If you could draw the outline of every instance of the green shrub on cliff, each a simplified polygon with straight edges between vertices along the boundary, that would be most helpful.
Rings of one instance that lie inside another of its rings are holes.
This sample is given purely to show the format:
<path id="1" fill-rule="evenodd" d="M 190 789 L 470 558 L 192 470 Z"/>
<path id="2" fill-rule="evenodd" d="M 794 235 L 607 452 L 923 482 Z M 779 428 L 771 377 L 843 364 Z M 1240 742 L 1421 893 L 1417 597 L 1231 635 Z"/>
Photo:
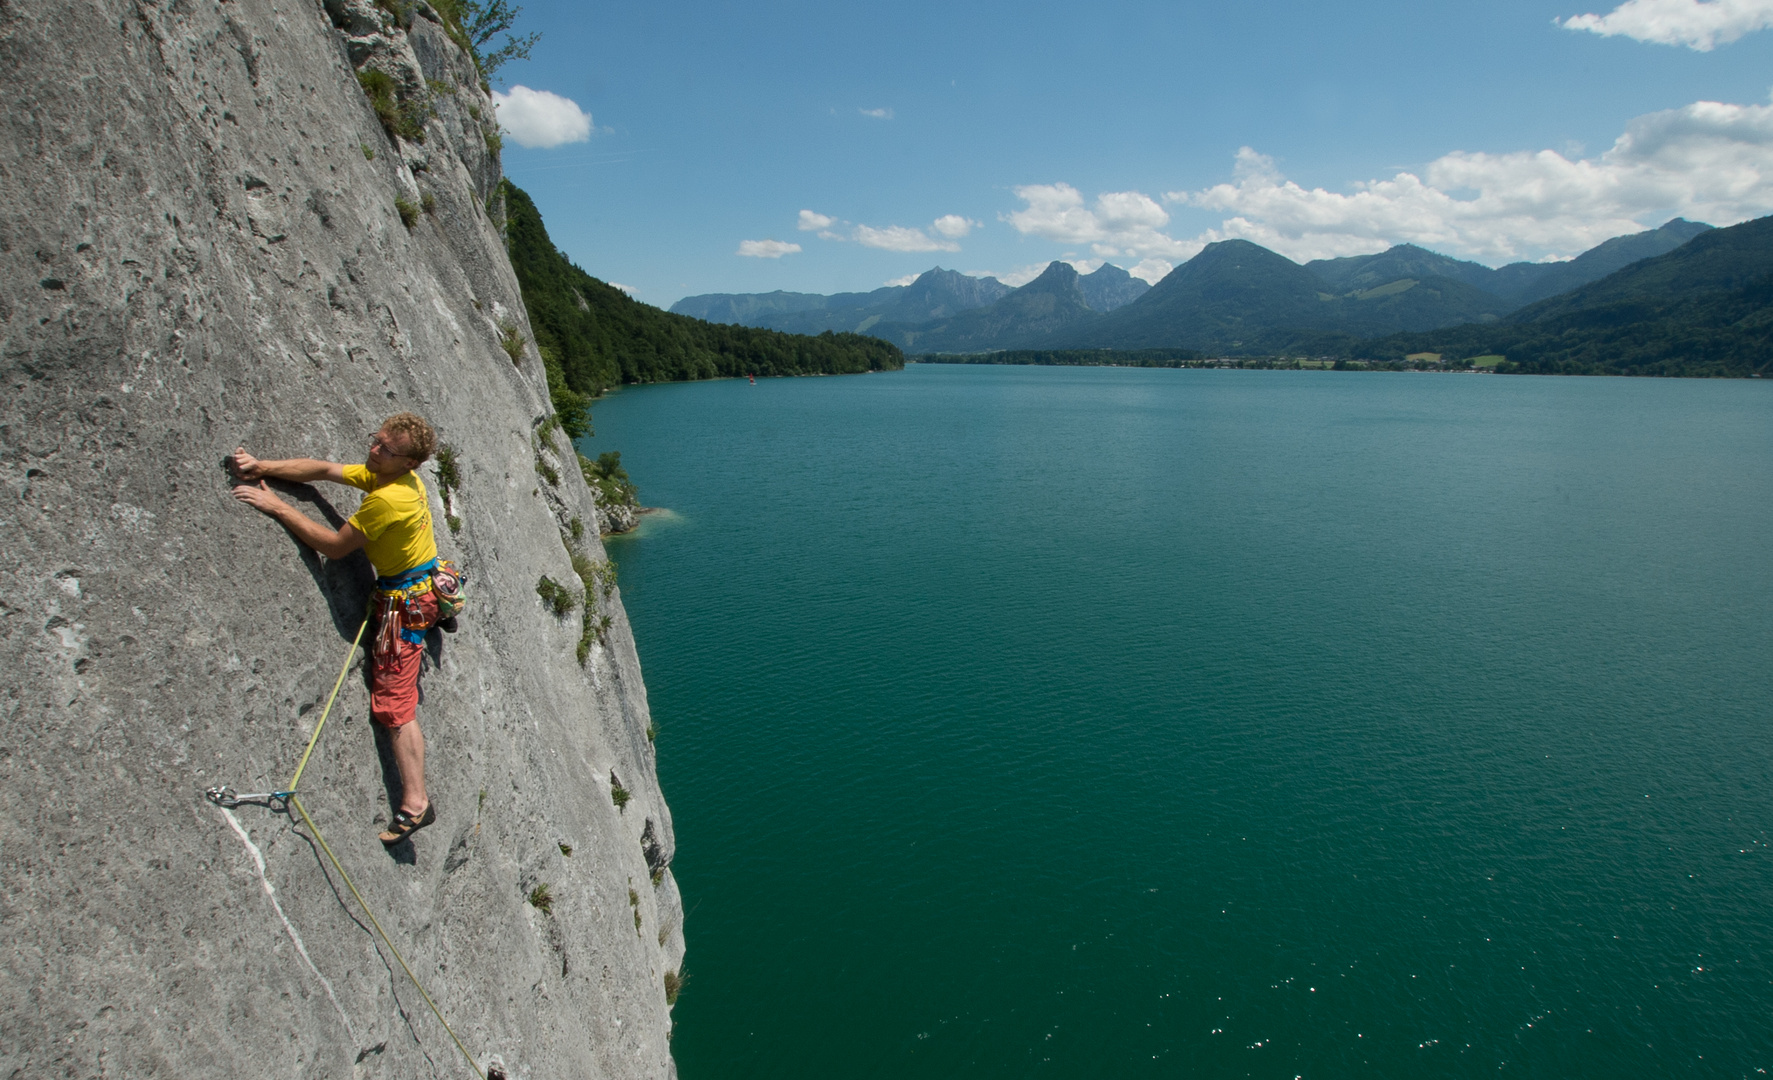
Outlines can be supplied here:
<path id="1" fill-rule="evenodd" d="M 617 384 L 760 375 L 838 374 L 902 368 L 905 356 L 896 346 L 879 339 L 853 334 L 793 335 L 765 329 L 713 323 L 670 313 L 637 301 L 574 265 L 552 244 L 535 204 L 525 192 L 506 181 L 502 187 L 507 216 L 506 236 L 537 346 L 547 368 L 551 396 L 568 434 L 577 439 L 589 433 L 585 409 L 592 397 Z"/>
<path id="2" fill-rule="evenodd" d="M 620 505 L 638 506 L 638 490 L 621 464 L 619 451 L 609 451 L 603 453 L 594 461 L 581 454 L 579 458 L 583 477 L 588 485 L 597 488 L 602 495 L 606 505 Z"/>

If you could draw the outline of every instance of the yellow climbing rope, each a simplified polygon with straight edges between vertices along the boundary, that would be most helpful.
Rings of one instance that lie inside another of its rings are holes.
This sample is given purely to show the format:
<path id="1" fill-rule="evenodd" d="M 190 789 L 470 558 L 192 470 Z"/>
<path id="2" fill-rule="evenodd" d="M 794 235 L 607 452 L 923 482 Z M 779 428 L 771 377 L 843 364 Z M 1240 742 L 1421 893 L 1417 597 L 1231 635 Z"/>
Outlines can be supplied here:
<path id="1" fill-rule="evenodd" d="M 297 789 L 298 783 L 312 753 L 317 744 L 326 721 L 335 702 L 356 652 L 370 620 L 366 616 L 353 640 L 342 665 L 334 687 L 288 787 L 292 793 Z"/>
<path id="2" fill-rule="evenodd" d="M 350 646 L 332 692 L 297 768 L 289 783 L 286 798 L 298 813 L 380 937 L 464 1057 L 479 1080 L 485 1080 L 485 1075 L 458 1035 L 454 1031 L 390 938 L 330 847 L 319 829 L 299 799 L 296 789 L 302 774 L 315 748 L 369 622 L 367 617 Z"/>
<path id="3" fill-rule="evenodd" d="M 460 1051 L 479 1080 L 485 1080 L 485 1075 L 458 1035 L 454 1031 L 383 928 L 315 824 L 296 794 L 292 792 L 289 797 L 290 804 L 294 806 L 337 871 L 381 938 Z"/>

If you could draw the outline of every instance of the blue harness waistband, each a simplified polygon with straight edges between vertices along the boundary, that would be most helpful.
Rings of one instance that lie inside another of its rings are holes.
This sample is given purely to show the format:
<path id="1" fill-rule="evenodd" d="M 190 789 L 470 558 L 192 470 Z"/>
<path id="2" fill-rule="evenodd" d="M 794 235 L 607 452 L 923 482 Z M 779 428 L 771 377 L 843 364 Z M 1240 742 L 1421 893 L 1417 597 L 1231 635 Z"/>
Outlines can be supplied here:
<path id="1" fill-rule="evenodd" d="M 377 586 L 379 590 L 391 592 L 407 588 L 429 575 L 438 565 L 438 560 L 434 559 L 396 575 L 377 578 Z M 422 645 L 425 639 L 424 631 L 402 626 L 398 633 L 401 638 L 411 644 Z"/>
<path id="2" fill-rule="evenodd" d="M 428 575 L 437 567 L 439 561 L 435 558 L 428 562 L 393 576 L 387 577 L 377 577 L 377 588 L 384 590 L 394 590 L 403 588 Z"/>

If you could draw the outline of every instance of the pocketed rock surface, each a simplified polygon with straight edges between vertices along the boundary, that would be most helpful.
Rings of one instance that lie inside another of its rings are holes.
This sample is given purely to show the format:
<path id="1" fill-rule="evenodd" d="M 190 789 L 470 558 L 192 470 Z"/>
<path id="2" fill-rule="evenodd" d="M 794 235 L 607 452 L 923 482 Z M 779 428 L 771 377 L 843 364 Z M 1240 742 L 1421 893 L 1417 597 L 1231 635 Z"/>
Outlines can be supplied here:
<path id="1" fill-rule="evenodd" d="M 421 3 L 409 29 L 356 0 L 94 0 L 29 5 L 0 0 L 0 82 L 8 102 L 0 145 L 0 1002 L 0 1077 L 424 1077 L 473 1075 L 297 819 L 260 804 L 223 811 L 203 796 L 215 784 L 258 793 L 287 785 L 360 623 L 372 572 L 361 556 L 329 563 L 232 497 L 222 459 L 239 443 L 262 456 L 361 460 L 368 433 L 394 410 L 424 413 L 459 454 L 458 532 L 447 527 L 435 463 L 424 466 L 442 551 L 467 567 L 470 604 L 457 635 L 431 635 L 420 714 L 438 823 L 388 852 L 375 838 L 388 819 L 394 772 L 376 746 L 359 653 L 301 784 L 303 804 L 478 1065 L 516 1078 L 672 1076 L 664 982 L 684 954 L 670 817 L 657 782 L 645 688 L 618 589 L 593 594 L 593 633 L 582 665 L 583 607 L 557 617 L 536 594 L 543 575 L 580 591 L 572 555 L 601 564 L 597 510 L 563 439 L 540 432 L 549 400 L 498 225 L 498 157 L 485 136 L 493 112 L 472 65 Z M 355 76 L 372 67 L 431 102 L 422 143 L 388 136 Z M 281 485 L 308 513 L 336 525 L 355 509 L 355 490 Z M 499 347 L 502 326 L 525 338 L 517 364 Z M 403 225 L 395 199 L 431 206 Z M 611 778 L 631 794 L 619 810 Z"/>

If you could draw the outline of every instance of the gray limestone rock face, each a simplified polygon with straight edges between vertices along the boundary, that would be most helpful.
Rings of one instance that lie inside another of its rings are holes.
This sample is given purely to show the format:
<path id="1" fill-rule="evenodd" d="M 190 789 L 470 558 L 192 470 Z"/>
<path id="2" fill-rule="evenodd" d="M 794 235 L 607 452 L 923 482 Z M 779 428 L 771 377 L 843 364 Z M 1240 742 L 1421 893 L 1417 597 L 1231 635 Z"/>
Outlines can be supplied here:
<path id="1" fill-rule="evenodd" d="M 479 1067 L 519 1077 L 672 1075 L 665 976 L 681 967 L 683 908 L 670 870 L 673 843 L 635 646 L 594 527 L 600 515 L 563 438 L 546 434 L 546 385 L 499 229 L 491 107 L 472 65 L 421 3 L 406 29 L 356 0 L 100 0 L 29 5 L 0 0 L 0 80 L 7 102 L 0 141 L 0 908 L 0 1077 L 471 1077 L 469 1066 L 373 931 L 305 825 L 275 805 L 214 806 L 204 790 L 275 791 L 292 776 L 362 619 L 371 571 L 361 556 L 328 562 L 232 497 L 222 459 L 238 444 L 261 456 L 362 460 L 367 434 L 395 410 L 425 414 L 455 451 L 460 479 L 445 508 L 434 462 L 423 467 L 443 554 L 466 566 L 470 603 L 457 633 L 428 639 L 420 711 L 438 823 L 388 851 L 376 839 L 398 789 L 385 746 L 371 726 L 359 651 L 300 786 L 315 824 Z M 353 59 L 412 74 L 401 85 L 428 98 L 423 140 L 390 138 L 358 83 Z M 336 525 L 355 509 L 356 491 L 322 484 L 281 486 L 309 515 Z M 600 584 L 561 617 L 535 591 L 543 575 L 578 588 L 575 558 Z M 517 364 L 499 347 L 502 324 L 526 338 Z M 403 225 L 396 198 L 432 207 Z"/>
<path id="2" fill-rule="evenodd" d="M 600 532 L 604 534 L 618 534 L 631 531 L 639 524 L 642 509 L 634 505 L 606 503 L 600 501 L 598 507 L 600 518 Z"/>

